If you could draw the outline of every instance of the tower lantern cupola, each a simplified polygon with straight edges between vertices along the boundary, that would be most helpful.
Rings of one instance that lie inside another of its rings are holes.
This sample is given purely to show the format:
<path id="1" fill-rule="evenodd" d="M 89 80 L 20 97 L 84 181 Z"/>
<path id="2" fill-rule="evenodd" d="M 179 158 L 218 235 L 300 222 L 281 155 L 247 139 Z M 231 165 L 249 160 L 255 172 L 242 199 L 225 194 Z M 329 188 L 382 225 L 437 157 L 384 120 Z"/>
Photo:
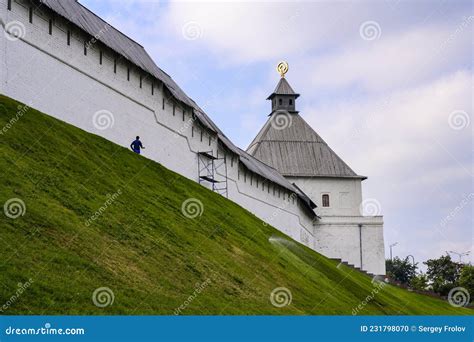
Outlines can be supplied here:
<path id="1" fill-rule="evenodd" d="M 270 115 L 279 110 L 287 111 L 291 113 L 298 113 L 295 103 L 297 98 L 300 96 L 296 93 L 294 91 L 286 79 L 285 76 L 288 70 L 288 62 L 280 62 L 277 67 L 277 71 L 279 72 L 281 77 L 275 89 L 271 95 L 266 100 L 271 100 L 272 104 L 272 112 Z"/>

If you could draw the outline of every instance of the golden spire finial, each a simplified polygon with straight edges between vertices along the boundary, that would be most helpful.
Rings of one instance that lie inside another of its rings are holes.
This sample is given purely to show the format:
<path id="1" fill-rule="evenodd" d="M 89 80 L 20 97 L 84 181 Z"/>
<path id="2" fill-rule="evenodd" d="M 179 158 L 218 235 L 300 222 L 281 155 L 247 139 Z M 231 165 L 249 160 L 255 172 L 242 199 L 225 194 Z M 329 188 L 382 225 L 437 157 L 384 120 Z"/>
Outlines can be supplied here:
<path id="1" fill-rule="evenodd" d="M 286 73 L 288 72 L 289 68 L 289 66 L 287 62 L 285 61 L 280 61 L 277 66 L 277 70 L 281 77 L 284 78 Z"/>

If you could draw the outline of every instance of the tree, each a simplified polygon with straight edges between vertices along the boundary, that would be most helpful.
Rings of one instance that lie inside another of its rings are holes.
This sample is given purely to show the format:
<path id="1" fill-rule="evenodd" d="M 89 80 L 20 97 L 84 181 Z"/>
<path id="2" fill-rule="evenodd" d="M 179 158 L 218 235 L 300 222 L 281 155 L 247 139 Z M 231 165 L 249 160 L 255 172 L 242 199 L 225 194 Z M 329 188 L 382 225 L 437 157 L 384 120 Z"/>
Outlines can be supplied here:
<path id="1" fill-rule="evenodd" d="M 410 263 L 408 257 L 402 260 L 396 256 L 393 260 L 387 259 L 386 262 L 386 270 L 389 277 L 407 285 L 410 284 L 411 279 L 415 277 L 416 274 L 417 264 Z"/>
<path id="2" fill-rule="evenodd" d="M 430 259 L 423 263 L 427 265 L 427 276 L 435 292 L 443 296 L 446 296 L 452 288 L 458 286 L 459 276 L 460 278 L 461 271 L 464 265 L 463 264 L 452 261 L 450 255 L 442 256 L 437 259 Z"/>
<path id="3" fill-rule="evenodd" d="M 412 278 L 410 283 L 410 287 L 416 290 L 422 291 L 427 290 L 428 286 L 428 279 L 426 275 L 422 273 L 421 273 Z"/>
<path id="4" fill-rule="evenodd" d="M 463 287 L 468 291 L 470 295 L 471 301 L 472 303 L 474 300 L 474 266 L 470 265 L 465 265 L 462 270 L 459 279 L 459 286 Z"/>

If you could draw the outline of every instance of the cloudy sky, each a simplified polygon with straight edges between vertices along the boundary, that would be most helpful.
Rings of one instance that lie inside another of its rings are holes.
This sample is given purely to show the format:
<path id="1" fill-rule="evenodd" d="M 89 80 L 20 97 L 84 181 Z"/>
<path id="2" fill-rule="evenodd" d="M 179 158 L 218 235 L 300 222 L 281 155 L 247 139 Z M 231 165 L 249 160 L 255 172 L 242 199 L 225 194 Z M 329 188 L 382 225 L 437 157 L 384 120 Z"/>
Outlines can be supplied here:
<path id="1" fill-rule="evenodd" d="M 286 78 L 301 97 L 296 102 L 301 114 L 343 159 L 358 173 L 369 177 L 363 184 L 364 197 L 378 200 L 385 222 L 386 255 L 390 255 L 388 245 L 395 242 L 394 255 L 405 256 L 411 253 L 418 262 L 451 251 L 464 252 L 473 249 L 473 122 L 473 10 L 471 1 L 450 0 L 411 1 L 389 0 L 367 1 L 267 2 L 165 2 L 145 0 L 79 0 L 85 5 L 116 27 L 143 45 L 159 66 L 169 74 L 211 117 L 238 146 L 246 148 L 266 120 L 271 106 L 266 99 L 280 79 L 274 68 L 280 60 L 287 60 L 291 68 Z"/>

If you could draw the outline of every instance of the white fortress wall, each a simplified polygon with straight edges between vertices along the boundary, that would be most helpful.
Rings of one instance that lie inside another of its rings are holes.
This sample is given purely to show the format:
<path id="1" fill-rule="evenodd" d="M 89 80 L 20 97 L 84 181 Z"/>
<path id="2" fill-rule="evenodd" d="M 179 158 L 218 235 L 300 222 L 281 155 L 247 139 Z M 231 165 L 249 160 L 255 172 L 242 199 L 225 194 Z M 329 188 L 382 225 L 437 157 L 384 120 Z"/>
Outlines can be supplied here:
<path id="1" fill-rule="evenodd" d="M 3 9 L 0 12 L 0 93 L 5 93 L 5 84 L 7 68 L 6 59 L 6 34 L 4 28 L 4 24 L 6 20 L 6 13 L 5 9 L 7 5 L 6 4 L 6 0 L 0 0 L 0 5 Z"/>
<path id="2" fill-rule="evenodd" d="M 0 89 L 2 93 L 66 122 L 92 133 L 97 134 L 127 148 L 136 135 L 140 136 L 146 148 L 143 152 L 145 156 L 194 181 L 198 180 L 197 151 L 212 151 L 215 156 L 218 149 L 221 157 L 225 150 L 218 146 L 215 134 L 203 128 L 193 117 L 189 108 L 184 108 L 163 91 L 161 83 L 128 62 L 99 42 L 91 44 L 84 56 L 84 43 L 89 37 L 59 16 L 55 16 L 52 34 L 49 34 L 49 12 L 43 8 L 44 18 L 35 11 L 32 24 L 28 22 L 28 8 L 12 0 L 12 11 L 7 10 L 7 0 L 0 0 L 1 36 L 0 55 L 2 68 Z M 237 156 L 226 151 L 229 198 L 294 239 L 310 246 L 314 246 L 312 218 L 302 206 L 299 200 L 291 198 L 289 191 L 270 182 L 270 195 L 267 182 L 262 186 L 263 179 L 249 171 L 238 162 Z M 12 41 L 5 38 L 4 25 L 14 21 L 22 22 L 25 29 L 22 39 Z M 67 45 L 67 29 L 71 32 L 70 45 Z M 127 80 L 127 69 L 130 68 L 130 81 Z M 114 73 L 114 59 L 117 59 L 116 73 Z M 100 64 L 100 51 L 102 51 L 102 64 Z M 97 112 L 100 117 L 93 118 Z M 142 85 L 140 89 L 140 74 Z"/>
<path id="3" fill-rule="evenodd" d="M 314 249 L 324 255 L 334 258 L 339 258 L 355 266 L 374 274 L 385 274 L 385 261 L 383 231 L 383 220 L 381 216 L 368 217 L 360 216 L 352 216 L 339 217 L 323 216 L 318 222 L 315 228 L 315 240 Z"/>

